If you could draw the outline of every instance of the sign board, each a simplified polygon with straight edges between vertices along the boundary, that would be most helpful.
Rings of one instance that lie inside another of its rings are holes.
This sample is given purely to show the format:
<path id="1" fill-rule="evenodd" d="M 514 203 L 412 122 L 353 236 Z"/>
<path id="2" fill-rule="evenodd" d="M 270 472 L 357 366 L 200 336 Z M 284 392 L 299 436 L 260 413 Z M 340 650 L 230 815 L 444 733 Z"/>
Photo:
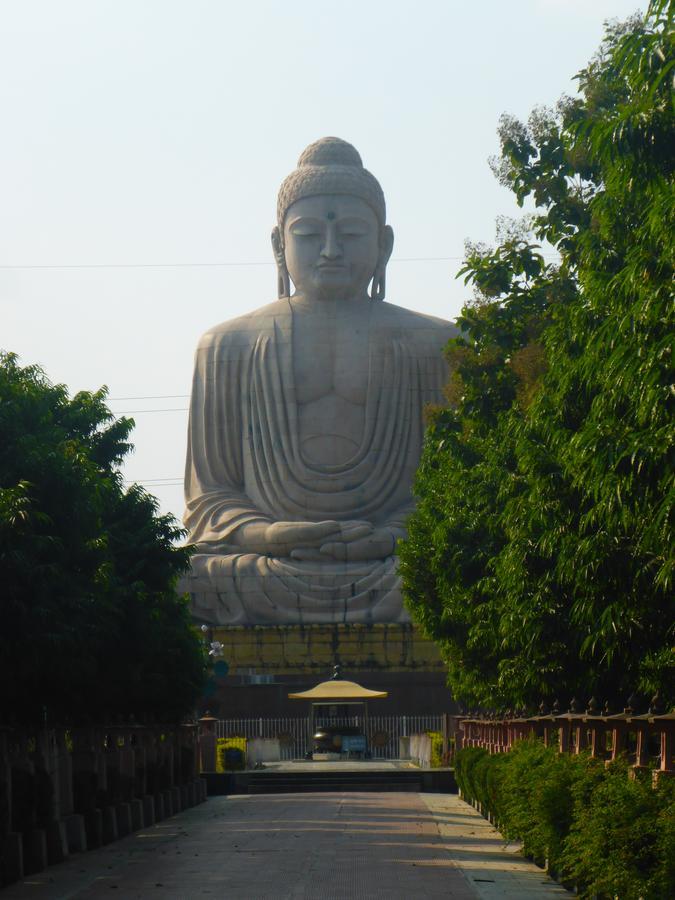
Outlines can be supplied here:
<path id="1" fill-rule="evenodd" d="M 367 749 L 366 739 L 365 735 L 344 735 L 342 739 L 341 751 L 344 753 L 349 752 L 361 752 L 365 753 Z"/>

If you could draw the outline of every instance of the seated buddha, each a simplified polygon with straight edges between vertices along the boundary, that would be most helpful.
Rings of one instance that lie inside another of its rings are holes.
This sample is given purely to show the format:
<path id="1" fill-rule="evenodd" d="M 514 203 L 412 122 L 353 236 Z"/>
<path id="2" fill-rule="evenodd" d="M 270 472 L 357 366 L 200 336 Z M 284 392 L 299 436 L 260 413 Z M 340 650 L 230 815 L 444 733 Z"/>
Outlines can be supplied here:
<path id="1" fill-rule="evenodd" d="M 278 272 L 278 300 L 206 331 L 197 348 L 191 399 L 185 483 L 185 525 L 196 551 L 183 588 L 190 592 L 194 618 L 209 625 L 407 622 L 397 571 L 396 542 L 405 535 L 406 518 L 415 506 L 411 486 L 422 448 L 424 405 L 440 401 L 447 372 L 442 349 L 455 330 L 451 323 L 385 303 L 385 271 L 394 243 L 382 189 L 351 144 L 329 136 L 309 145 L 280 189 L 272 241 Z"/>

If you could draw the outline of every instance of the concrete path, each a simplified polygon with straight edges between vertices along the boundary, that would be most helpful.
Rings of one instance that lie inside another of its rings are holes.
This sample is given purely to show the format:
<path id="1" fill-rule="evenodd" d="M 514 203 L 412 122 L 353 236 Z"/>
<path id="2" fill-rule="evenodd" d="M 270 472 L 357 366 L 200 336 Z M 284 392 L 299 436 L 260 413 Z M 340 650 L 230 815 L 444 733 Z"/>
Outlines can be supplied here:
<path id="1" fill-rule="evenodd" d="M 529 898 L 570 897 L 571 893 L 552 880 L 539 868 L 519 853 L 519 844 L 506 842 L 501 834 L 470 806 L 459 799 L 458 795 L 438 794 L 421 794 L 420 796 L 433 816 L 445 851 L 456 867 L 462 871 L 478 896 L 487 900 L 494 898 Z"/>
<path id="2" fill-rule="evenodd" d="M 393 898 L 450 898 L 462 900 L 570 895 L 515 852 L 475 811 L 453 795 L 402 793 L 326 793 L 218 797 L 102 849 L 78 856 L 0 892 L 0 900 L 101 900 L 147 898 L 182 900 L 208 896 L 241 900 L 389 900 Z"/>
<path id="3" fill-rule="evenodd" d="M 315 760 L 307 761 L 290 760 L 278 762 L 269 762 L 263 763 L 263 770 L 288 773 L 307 772 L 313 773 L 318 772 L 357 772 L 367 774 L 374 771 L 390 771 L 403 769 L 409 771 L 420 771 L 418 767 L 408 760 L 337 760 L 325 761 Z"/>

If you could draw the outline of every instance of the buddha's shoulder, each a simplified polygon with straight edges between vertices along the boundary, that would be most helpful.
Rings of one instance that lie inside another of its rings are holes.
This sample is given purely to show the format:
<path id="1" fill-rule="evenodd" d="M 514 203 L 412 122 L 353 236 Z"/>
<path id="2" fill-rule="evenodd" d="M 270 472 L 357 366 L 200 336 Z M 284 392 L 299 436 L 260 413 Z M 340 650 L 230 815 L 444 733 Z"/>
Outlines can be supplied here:
<path id="1" fill-rule="evenodd" d="M 272 330 L 276 321 L 282 317 L 290 315 L 289 301 L 285 298 L 220 323 L 207 330 L 201 337 L 198 346 L 198 350 L 216 347 L 227 346 L 246 345 L 262 333 Z"/>
<path id="2" fill-rule="evenodd" d="M 384 302 L 378 305 L 375 320 L 379 328 L 391 333 L 399 333 L 409 339 L 444 343 L 459 333 L 457 327 L 450 321 Z"/>

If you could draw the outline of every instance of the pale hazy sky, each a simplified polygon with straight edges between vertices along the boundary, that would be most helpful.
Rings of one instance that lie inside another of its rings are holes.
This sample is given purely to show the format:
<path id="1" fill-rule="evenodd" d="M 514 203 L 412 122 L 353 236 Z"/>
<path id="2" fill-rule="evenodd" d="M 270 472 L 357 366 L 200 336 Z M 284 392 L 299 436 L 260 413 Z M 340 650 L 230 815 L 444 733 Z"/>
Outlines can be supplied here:
<path id="1" fill-rule="evenodd" d="M 276 278 L 269 242 L 279 184 L 308 142 L 330 133 L 353 142 L 383 187 L 396 240 L 387 286 L 389 301 L 446 318 L 455 317 L 469 293 L 455 277 L 466 239 L 492 241 L 496 215 L 519 213 L 509 193 L 495 182 L 486 160 L 499 149 L 495 130 L 502 111 L 525 117 L 532 108 L 576 91 L 572 77 L 588 60 L 601 40 L 603 20 L 646 9 L 646 0 L 407 0 L 344 0 L 340 2 L 251 0 L 0 0 L 0 347 L 44 368 L 52 381 L 65 383 L 72 392 L 109 385 L 112 410 L 136 414 L 135 449 L 125 468 L 126 477 L 143 482 L 159 498 L 162 510 L 181 516 L 187 404 L 194 347 L 204 329 L 276 298 Z"/>

